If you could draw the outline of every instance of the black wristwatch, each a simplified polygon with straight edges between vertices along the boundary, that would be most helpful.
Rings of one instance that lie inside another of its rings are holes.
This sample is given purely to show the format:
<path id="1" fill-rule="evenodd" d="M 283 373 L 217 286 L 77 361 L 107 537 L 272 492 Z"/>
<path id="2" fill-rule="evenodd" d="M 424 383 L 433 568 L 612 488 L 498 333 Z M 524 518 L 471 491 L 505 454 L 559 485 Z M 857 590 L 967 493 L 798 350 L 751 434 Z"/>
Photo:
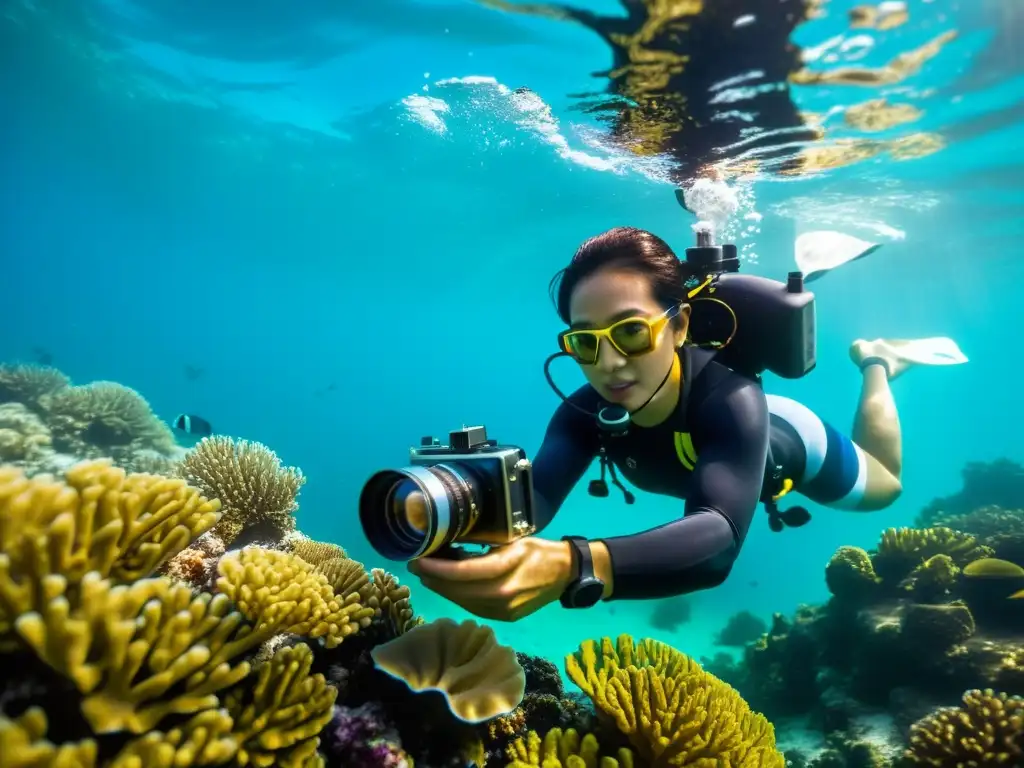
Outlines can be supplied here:
<path id="1" fill-rule="evenodd" d="M 586 538 L 577 536 L 565 536 L 561 539 L 568 542 L 572 553 L 572 566 L 573 578 L 560 598 L 561 606 L 568 608 L 585 608 L 593 606 L 601 600 L 605 586 L 602 580 L 595 576 L 593 566 L 593 560 L 589 543 Z"/>

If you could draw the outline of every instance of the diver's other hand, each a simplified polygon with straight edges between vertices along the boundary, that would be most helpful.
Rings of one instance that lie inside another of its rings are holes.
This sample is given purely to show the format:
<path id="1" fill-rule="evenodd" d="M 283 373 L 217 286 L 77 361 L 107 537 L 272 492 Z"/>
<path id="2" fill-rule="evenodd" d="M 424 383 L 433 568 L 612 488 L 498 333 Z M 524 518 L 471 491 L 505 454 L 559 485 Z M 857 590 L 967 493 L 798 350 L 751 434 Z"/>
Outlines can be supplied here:
<path id="1" fill-rule="evenodd" d="M 419 577 L 424 586 L 481 618 L 503 621 L 516 621 L 559 599 L 571 580 L 572 556 L 568 542 L 526 537 L 477 557 L 460 560 L 422 558 L 409 562 L 409 571 Z"/>

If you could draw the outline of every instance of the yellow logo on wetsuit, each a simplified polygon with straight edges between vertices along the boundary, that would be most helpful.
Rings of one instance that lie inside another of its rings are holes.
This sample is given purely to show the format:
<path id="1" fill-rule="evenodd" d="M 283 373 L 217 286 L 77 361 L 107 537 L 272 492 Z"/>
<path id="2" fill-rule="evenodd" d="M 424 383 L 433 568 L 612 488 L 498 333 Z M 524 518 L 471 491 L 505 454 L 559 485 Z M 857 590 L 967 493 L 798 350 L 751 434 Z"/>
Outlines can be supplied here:
<path id="1" fill-rule="evenodd" d="M 674 442 L 677 456 L 680 462 L 689 470 L 693 470 L 697 460 L 697 455 L 693 445 L 691 435 L 688 433 L 674 432 Z"/>

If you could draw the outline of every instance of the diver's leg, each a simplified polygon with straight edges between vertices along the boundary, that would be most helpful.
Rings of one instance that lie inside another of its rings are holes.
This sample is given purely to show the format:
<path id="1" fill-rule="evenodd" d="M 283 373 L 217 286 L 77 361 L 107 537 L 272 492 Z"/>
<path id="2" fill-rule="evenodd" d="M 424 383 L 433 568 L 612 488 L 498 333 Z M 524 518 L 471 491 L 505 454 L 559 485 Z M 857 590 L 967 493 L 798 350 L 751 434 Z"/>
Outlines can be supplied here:
<path id="1" fill-rule="evenodd" d="M 804 405 L 784 397 L 767 395 L 780 455 L 788 457 L 787 470 L 793 473 L 794 489 L 813 501 L 832 508 L 859 511 L 877 510 L 889 506 L 898 496 L 901 490 L 899 481 L 860 445 L 825 422 Z"/>

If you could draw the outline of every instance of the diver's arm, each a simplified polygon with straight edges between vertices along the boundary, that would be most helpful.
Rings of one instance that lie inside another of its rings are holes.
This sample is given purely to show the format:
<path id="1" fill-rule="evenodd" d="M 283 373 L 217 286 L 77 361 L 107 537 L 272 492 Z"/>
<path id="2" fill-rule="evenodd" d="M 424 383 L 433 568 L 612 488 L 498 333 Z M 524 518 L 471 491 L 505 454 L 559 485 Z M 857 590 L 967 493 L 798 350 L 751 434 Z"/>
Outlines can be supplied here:
<path id="1" fill-rule="evenodd" d="M 549 524 L 573 488 L 596 457 L 599 449 L 599 443 L 593 419 L 563 402 L 558 408 L 550 421 L 540 448 L 532 463 L 532 470 L 535 510 L 535 523 L 539 532 Z M 594 391 L 587 386 L 570 395 L 570 401 L 587 410 L 594 410 Z"/>
<path id="2" fill-rule="evenodd" d="M 640 599 L 672 596 L 717 586 L 728 576 L 760 499 L 767 456 L 769 419 L 766 400 L 759 384 L 739 376 L 730 376 L 716 387 L 698 407 L 691 429 L 700 447 L 683 519 L 635 535 L 603 539 L 610 557 L 613 583 L 609 594 L 614 599 Z"/>

